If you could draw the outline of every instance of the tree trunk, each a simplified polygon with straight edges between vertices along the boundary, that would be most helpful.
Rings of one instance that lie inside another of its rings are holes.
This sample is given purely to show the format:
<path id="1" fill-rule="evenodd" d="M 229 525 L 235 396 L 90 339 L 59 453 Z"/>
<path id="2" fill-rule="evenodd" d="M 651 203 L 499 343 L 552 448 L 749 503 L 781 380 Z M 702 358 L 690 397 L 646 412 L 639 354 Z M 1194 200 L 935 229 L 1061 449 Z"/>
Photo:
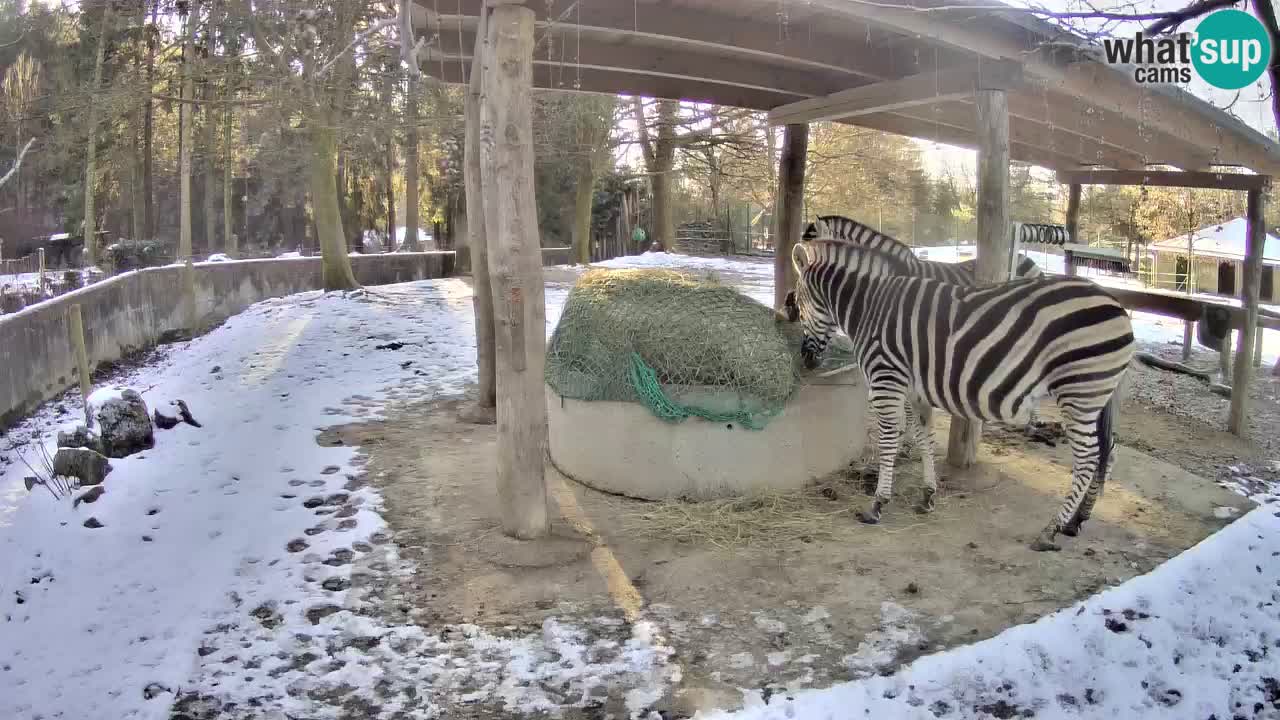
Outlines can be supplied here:
<path id="1" fill-rule="evenodd" d="M 232 147 L 233 123 L 232 107 L 229 101 L 223 112 L 223 156 L 224 160 L 223 177 L 223 231 L 225 253 L 232 258 L 239 258 L 239 239 L 234 230 L 233 196 L 232 179 L 234 166 Z M 228 101 L 235 98 L 234 75 L 229 74 L 225 96 Z"/>
<path id="2" fill-rule="evenodd" d="M 336 182 L 338 150 L 335 130 L 322 120 L 310 128 L 311 146 L 309 182 L 313 212 L 323 265 L 322 278 L 323 288 L 327 291 L 352 289 L 358 287 L 350 264 L 338 198 L 338 190 Z"/>
<path id="3" fill-rule="evenodd" d="M 394 252 L 396 248 L 396 221 L 394 184 L 395 164 L 395 136 L 394 123 L 389 127 L 386 139 L 384 165 L 385 174 L 384 183 L 386 214 L 386 243 L 385 252 Z M 386 108 L 394 108 L 394 76 L 399 67 L 399 56 L 394 54 L 388 57 L 385 70 L 386 74 L 381 93 L 381 104 Z"/>
<path id="4" fill-rule="evenodd" d="M 481 63 L 472 63 L 464 108 L 465 115 L 464 174 L 469 256 L 473 289 L 473 306 L 475 318 L 478 376 L 478 408 L 482 411 L 495 408 L 496 404 L 494 301 L 492 297 L 481 170 L 480 127 L 480 105 L 483 71 Z M 473 57 L 483 58 L 487 51 L 487 20 L 482 12 L 480 29 L 476 36 Z"/>
<path id="5" fill-rule="evenodd" d="M 204 97 L 207 101 L 203 111 L 204 132 L 203 149 L 205 155 L 203 193 L 205 252 L 210 254 L 217 246 L 216 239 L 215 192 L 216 178 L 215 161 L 217 154 L 217 144 L 215 136 L 216 123 L 214 119 L 214 89 L 211 82 L 205 79 Z M 206 36 L 206 40 L 211 46 L 213 42 L 213 33 L 211 27 Z"/>
<path id="6" fill-rule="evenodd" d="M 180 146 L 179 172 L 180 218 L 178 259 L 190 258 L 193 253 L 192 230 L 192 190 L 191 186 L 192 166 L 192 122 L 195 106 L 185 102 L 180 104 L 179 140 Z M 189 5 L 183 55 L 183 81 L 181 96 L 183 100 L 191 100 L 194 96 L 194 74 L 193 69 L 195 50 L 195 35 L 198 22 L 199 0 L 192 0 Z"/>
<path id="7" fill-rule="evenodd" d="M 589 264 L 591 260 L 591 229 L 593 190 L 595 178 L 591 163 L 583 162 L 579 166 L 575 182 L 572 241 L 574 263 Z"/>
<path id="8" fill-rule="evenodd" d="M 154 105 L 151 96 L 154 80 L 155 51 L 159 3 L 155 0 L 151 6 L 151 17 L 150 26 L 146 28 L 147 38 L 146 71 L 146 94 L 144 101 L 142 163 L 143 161 L 143 185 L 144 223 L 142 234 L 145 239 L 152 239 L 155 234 L 155 211 L 153 205 L 153 123 Z"/>
<path id="9" fill-rule="evenodd" d="M 88 114 L 88 134 L 86 150 L 86 166 L 84 186 L 84 228 L 83 233 L 87 264 L 94 267 L 98 262 L 96 242 L 96 208 L 95 204 L 97 184 L 97 164 L 96 147 L 98 140 L 98 108 L 101 102 L 97 97 L 101 87 L 106 46 L 112 29 L 112 3 L 104 4 L 96 53 Z"/>
<path id="10" fill-rule="evenodd" d="M 405 184 L 405 250 L 414 252 L 423 250 L 419 241 L 420 231 L 420 189 L 418 108 L 420 80 L 411 74 L 408 78 L 405 102 Z M 439 237 L 435 240 L 439 248 Z"/>
<path id="11" fill-rule="evenodd" d="M 535 16 L 533 10 L 523 6 L 499 5 L 493 9 L 488 30 L 489 53 L 485 63 L 484 95 L 480 113 L 483 127 L 482 174 L 486 236 L 493 241 L 491 288 L 497 322 L 497 484 L 504 533 L 522 540 L 544 537 L 550 529 L 544 467 L 547 442 L 547 421 L 544 390 L 545 320 L 544 289 L 534 187 L 534 160 L 532 122 L 532 63 Z"/>

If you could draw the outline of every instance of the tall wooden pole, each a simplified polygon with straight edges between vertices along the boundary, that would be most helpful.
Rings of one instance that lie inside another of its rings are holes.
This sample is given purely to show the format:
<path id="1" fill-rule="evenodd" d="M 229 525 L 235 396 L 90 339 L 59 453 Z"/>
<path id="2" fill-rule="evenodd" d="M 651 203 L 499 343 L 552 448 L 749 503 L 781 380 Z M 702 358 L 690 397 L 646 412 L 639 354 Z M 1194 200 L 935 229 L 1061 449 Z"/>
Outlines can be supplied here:
<path id="1" fill-rule="evenodd" d="M 795 285 L 797 279 L 791 260 L 792 248 L 800 239 L 803 216 L 803 201 L 809 129 L 808 124 L 789 124 L 785 126 L 783 144 L 778 173 L 778 196 L 780 200 L 776 215 L 777 240 L 775 244 L 775 309 L 782 309 L 786 295 Z"/>
<path id="2" fill-rule="evenodd" d="M 1264 193 L 1259 190 L 1248 191 L 1247 209 L 1247 239 L 1243 273 L 1242 302 L 1245 312 L 1244 324 L 1239 335 L 1232 381 L 1232 391 L 1228 430 L 1234 434 L 1244 436 L 1246 432 L 1250 388 L 1253 375 L 1253 350 L 1257 335 L 1259 312 L 1258 308 L 1261 282 L 1262 258 L 1266 235 L 1264 216 Z"/>
<path id="3" fill-rule="evenodd" d="M 485 224 L 485 205 L 482 190 L 480 136 L 480 105 L 482 93 L 483 63 L 486 56 L 487 23 L 486 12 L 482 10 L 479 28 L 476 37 L 464 110 L 465 114 L 464 167 L 465 197 L 468 219 L 466 225 L 470 269 L 473 286 L 473 305 L 476 333 L 478 376 L 478 419 L 488 418 L 496 404 L 494 309 L 491 288 Z"/>
<path id="4" fill-rule="evenodd" d="M 544 472 L 547 431 L 544 389 L 545 323 L 544 289 L 537 215 L 533 184 L 534 156 L 532 130 L 532 67 L 535 13 L 530 8 L 502 3 L 493 8 L 489 21 L 480 112 L 481 128 L 481 172 L 486 240 L 490 243 L 488 257 L 495 322 L 497 413 L 497 481 L 504 533 L 519 539 L 543 537 L 550 528 Z"/>
<path id="5" fill-rule="evenodd" d="M 1065 225 L 1068 236 L 1068 242 L 1078 245 L 1079 223 L 1079 214 L 1081 202 L 1082 186 L 1076 183 L 1069 185 L 1068 203 L 1066 211 L 1066 221 Z M 1076 272 L 1074 262 L 1073 252 L 1067 248 L 1064 252 L 1064 271 L 1067 276 L 1074 276 Z"/>
<path id="6" fill-rule="evenodd" d="M 976 94 L 978 154 L 977 167 L 977 260 L 975 275 L 979 283 L 1007 281 L 1011 259 L 1008 238 L 1009 126 L 1007 96 L 1004 89 L 979 89 Z M 953 417 L 948 444 L 948 463 L 959 468 L 969 467 L 975 462 L 982 424 Z"/>

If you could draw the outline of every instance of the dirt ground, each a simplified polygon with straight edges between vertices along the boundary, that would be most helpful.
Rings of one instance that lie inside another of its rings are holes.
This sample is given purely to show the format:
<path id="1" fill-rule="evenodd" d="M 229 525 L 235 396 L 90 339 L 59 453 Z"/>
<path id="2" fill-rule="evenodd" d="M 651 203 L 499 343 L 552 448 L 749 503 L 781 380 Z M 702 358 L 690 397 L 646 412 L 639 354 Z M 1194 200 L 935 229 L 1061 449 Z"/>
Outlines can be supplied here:
<path id="1" fill-rule="evenodd" d="M 1209 436 L 1180 419 L 1138 407 L 1123 414 L 1115 476 L 1080 538 L 1063 538 L 1061 553 L 1034 553 L 1027 545 L 1055 511 L 1068 482 L 1069 451 L 993 429 L 985 436 L 977 469 L 945 476 L 936 513 L 920 517 L 911 510 L 919 491 L 919 461 L 902 461 L 896 496 L 879 526 L 860 525 L 852 515 L 869 501 L 854 470 L 828 479 L 800 498 L 804 507 L 825 520 L 812 535 L 735 547 L 657 537 L 635 521 L 651 505 L 595 492 L 568 480 L 548 464 L 547 478 L 558 512 L 551 538 L 527 544 L 509 540 L 497 529 L 493 427 L 459 422 L 460 400 L 405 406 L 385 420 L 342 427 L 323 433 L 321 441 L 361 446 L 367 459 L 365 479 L 381 488 L 394 541 L 419 571 L 410 577 L 364 572 L 353 581 L 377 587 L 387 619 L 435 628 L 471 622 L 497 633 L 534 631 L 548 616 L 579 623 L 593 633 L 629 635 L 628 625 L 641 618 L 656 622 L 682 669 L 682 683 L 659 705 L 669 718 L 688 717 L 700 709 L 737 706 L 745 689 L 778 694 L 890 671 L 918 656 L 990 637 L 1012 625 L 1026 623 L 1154 567 L 1212 533 L 1251 503 L 1186 470 L 1197 465 L 1185 448 L 1235 440 Z M 508 717 L 501 707 L 452 707 L 447 717 Z M 626 688 L 617 688 L 589 717 L 620 708 Z M 945 416 L 935 429 L 941 445 L 948 431 Z"/>

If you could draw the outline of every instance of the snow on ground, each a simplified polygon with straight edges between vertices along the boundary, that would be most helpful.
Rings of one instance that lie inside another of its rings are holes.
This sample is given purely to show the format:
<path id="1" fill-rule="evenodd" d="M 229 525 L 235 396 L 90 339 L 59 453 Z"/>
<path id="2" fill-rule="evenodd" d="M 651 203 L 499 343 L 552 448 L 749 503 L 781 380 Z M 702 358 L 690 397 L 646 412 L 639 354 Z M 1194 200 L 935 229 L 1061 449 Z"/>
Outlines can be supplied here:
<path id="1" fill-rule="evenodd" d="M 700 714 L 700 720 L 831 720 L 862 717 L 888 718 L 999 717 L 1142 719 L 1147 718 L 1280 718 L 1280 522 L 1275 506 L 1262 506 L 1151 572 L 1030 624 L 1014 627 L 987 641 L 922 658 L 889 677 L 876 677 L 762 702 L 758 693 L 741 712 Z"/>
<path id="2" fill-rule="evenodd" d="M 473 699 L 501 698 L 530 711 L 549 703 L 538 682 L 576 682 L 584 691 L 623 674 L 663 682 L 667 650 L 652 641 L 645 623 L 636 624 L 632 639 L 611 649 L 576 647 L 579 631 L 553 623 L 531 638 L 495 638 L 476 628 L 430 629 L 378 626 L 347 597 L 352 563 L 384 562 L 405 573 L 383 533 L 379 495 L 368 487 L 348 489 L 355 450 L 317 445 L 316 430 L 353 419 L 378 416 L 392 388 L 420 399 L 460 393 L 475 378 L 471 293 L 463 281 L 451 279 L 388 287 L 349 295 L 312 292 L 260 303 L 127 379 L 154 408 L 182 398 L 203 428 L 183 424 L 157 434 L 155 449 L 115 461 L 102 499 L 78 507 L 23 488 L 24 465 L 13 461 L 0 478 L 0 718 L 165 718 L 177 691 L 196 691 L 220 698 L 275 697 L 278 711 L 309 717 L 332 717 L 335 709 L 323 705 L 324 691 L 340 688 L 379 702 L 388 713 L 414 704 L 416 717 L 430 714 L 430 698 L 408 699 L 424 680 L 446 690 L 466 686 Z M 43 424 L 57 428 L 55 404 L 10 436 L 25 437 Z M 565 289 L 548 290 L 549 331 L 558 317 Z M 240 644 L 212 652 L 210 634 L 237 636 Z M 254 658 L 261 671 L 225 665 L 235 655 Z M 93 530 L 83 524 L 91 516 L 103 525 Z M 100 390 L 95 402 L 116 391 Z M 593 665 L 586 658 L 614 658 Z M 328 658 L 324 648 L 343 648 Z"/>
<path id="3" fill-rule="evenodd" d="M 178 346 L 126 379 L 153 408 L 183 399 L 203 426 L 158 431 L 156 448 L 113 463 L 102 499 L 78 506 L 24 490 L 22 462 L 0 463 L 0 702 L 0 718 L 165 718 L 178 693 L 195 693 L 220 701 L 261 703 L 229 717 L 338 717 L 337 696 L 378 706 L 369 717 L 431 717 L 445 701 L 504 702 L 514 713 L 553 709 L 557 702 L 584 703 L 594 688 L 627 685 L 637 714 L 679 676 L 655 627 L 643 621 L 612 646 L 586 645 L 581 629 L 551 620 L 533 635 L 496 637 L 475 626 L 387 625 L 363 613 L 366 601 L 351 588 L 352 568 L 381 566 L 389 573 L 414 573 L 387 541 L 378 492 L 353 482 L 355 449 L 317 445 L 316 431 L 342 422 L 381 416 L 396 398 L 419 400 L 458 393 L 475 378 L 471 293 L 463 281 L 446 278 L 345 294 L 312 292 L 258 303 L 208 335 Z M 1038 717 L 1206 717 L 1229 696 L 1244 704 L 1280 702 L 1274 671 L 1280 627 L 1276 605 L 1280 523 L 1263 507 L 1164 567 L 1080 606 L 967 648 L 923 659 L 890 678 L 878 677 L 745 709 L 740 719 L 851 717 L 853 708 L 888 709 L 887 717 L 929 717 L 947 707 L 969 715 L 973 707 L 1034 708 Z M 649 254 L 601 263 L 607 267 L 670 267 L 717 274 L 762 302 L 772 301 L 771 263 Z M 70 394 L 47 407 L 8 437 L 40 436 L 49 448 L 60 417 L 76 417 L 78 401 Z M 568 287 L 552 284 L 547 293 L 548 333 L 558 320 Z M 850 664 L 875 666 L 876 637 L 850 651 Z M 891 606 L 886 612 L 885 638 L 910 629 Z M 554 701 L 548 687 L 570 689 Z"/>

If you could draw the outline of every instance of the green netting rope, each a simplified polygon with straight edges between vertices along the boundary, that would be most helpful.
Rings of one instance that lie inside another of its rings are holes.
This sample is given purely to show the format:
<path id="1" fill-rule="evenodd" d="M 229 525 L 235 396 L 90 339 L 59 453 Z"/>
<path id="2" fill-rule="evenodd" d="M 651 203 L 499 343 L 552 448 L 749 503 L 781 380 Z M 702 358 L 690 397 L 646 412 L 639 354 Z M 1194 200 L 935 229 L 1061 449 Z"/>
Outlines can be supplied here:
<path id="1" fill-rule="evenodd" d="M 753 430 L 760 430 L 767 424 L 768 420 L 778 413 L 778 409 L 766 409 L 754 414 L 744 410 L 728 412 L 715 412 L 674 402 L 665 394 L 657 378 L 657 374 L 641 357 L 638 353 L 631 352 L 629 374 L 630 380 L 640 401 L 657 417 L 668 422 L 677 423 L 694 416 L 713 422 L 736 422 L 743 427 Z"/>

